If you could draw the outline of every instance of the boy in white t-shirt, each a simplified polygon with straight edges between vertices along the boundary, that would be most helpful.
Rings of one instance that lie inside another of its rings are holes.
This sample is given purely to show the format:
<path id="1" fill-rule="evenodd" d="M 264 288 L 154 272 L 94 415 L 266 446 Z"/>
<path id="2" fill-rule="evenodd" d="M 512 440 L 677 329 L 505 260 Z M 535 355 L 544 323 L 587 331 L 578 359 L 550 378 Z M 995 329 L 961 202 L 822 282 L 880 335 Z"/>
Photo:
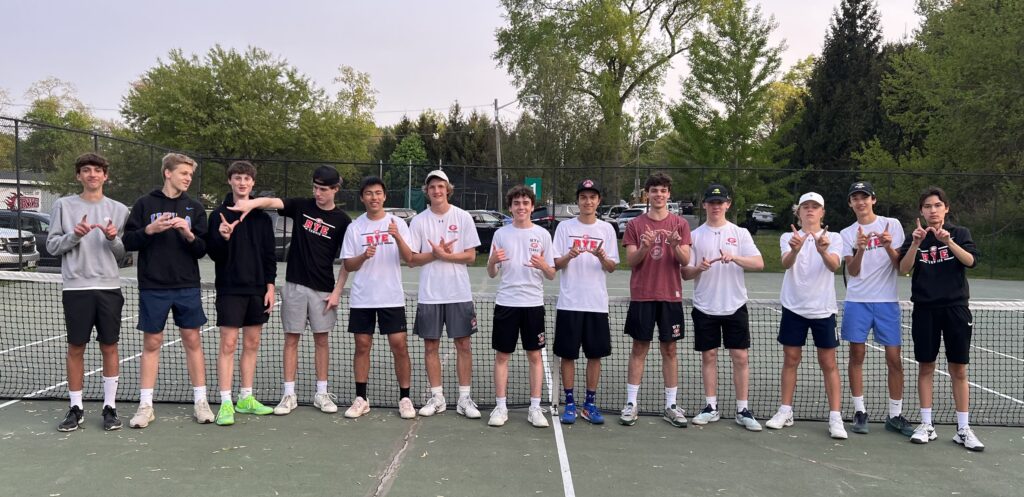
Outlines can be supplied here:
<path id="1" fill-rule="evenodd" d="M 888 372 L 887 381 L 889 393 L 889 412 L 884 428 L 908 436 L 913 436 L 913 426 L 902 414 L 902 402 L 904 383 L 901 353 L 901 313 L 898 301 L 897 282 L 898 248 L 903 244 L 905 235 L 899 220 L 876 215 L 874 211 L 876 196 L 872 185 L 864 180 L 852 183 L 848 195 L 848 204 L 857 216 L 857 221 L 840 232 L 843 242 L 843 256 L 846 264 L 847 284 L 841 335 L 850 344 L 850 356 L 848 370 L 852 400 L 855 412 L 851 432 L 863 434 L 868 433 L 868 416 L 864 401 L 863 364 L 865 357 L 865 345 L 869 330 L 873 329 L 875 341 L 884 346 Z"/>
<path id="2" fill-rule="evenodd" d="M 836 329 L 837 308 L 834 273 L 839 267 L 843 244 L 840 236 L 820 227 L 824 214 L 824 199 L 819 193 L 809 192 L 800 197 L 797 211 L 801 225 L 801 231 L 792 226 L 792 232 L 781 235 L 782 266 L 786 269 L 781 292 L 782 314 L 778 339 L 784 350 L 784 363 L 781 378 L 781 404 L 779 410 L 765 425 L 770 429 L 780 429 L 793 424 L 792 404 L 796 386 L 797 372 L 809 328 L 817 350 L 818 362 L 823 374 L 829 407 L 829 430 L 831 438 L 846 439 L 847 435 L 841 415 L 841 387 L 836 361 L 836 348 L 839 344 Z"/>
<path id="3" fill-rule="evenodd" d="M 429 208 L 414 217 L 410 225 L 412 236 L 410 244 L 414 254 L 410 267 L 421 266 L 417 311 L 413 331 L 424 340 L 424 359 L 431 396 L 418 412 L 422 416 L 430 416 L 444 411 L 448 408 L 443 392 L 439 347 L 443 328 L 455 344 L 459 396 L 456 408 L 457 413 L 472 419 L 480 418 L 480 412 L 470 395 L 472 374 L 472 349 L 470 339 L 477 330 L 476 313 L 472 297 L 467 264 L 473 263 L 480 241 L 472 215 L 448 202 L 454 189 L 446 174 L 439 169 L 428 173 L 423 188 L 429 203 Z"/>
<path id="4" fill-rule="evenodd" d="M 378 322 L 381 334 L 387 335 L 394 360 L 394 366 L 400 389 L 399 414 L 404 419 L 415 419 L 416 411 L 410 398 L 411 368 L 407 345 L 407 327 L 405 313 L 405 299 L 401 278 L 401 261 L 411 262 L 412 251 L 405 241 L 412 236 L 405 221 L 383 211 L 387 191 L 382 180 L 374 175 L 363 179 L 360 185 L 360 197 L 367 211 L 352 222 L 345 235 L 341 255 L 346 270 L 354 274 L 350 300 L 349 332 L 354 334 L 356 345 L 353 364 L 357 396 L 345 414 L 346 418 L 357 418 L 369 412 L 370 408 L 367 395 L 370 355 L 374 329 Z"/>
<path id="5" fill-rule="evenodd" d="M 521 337 L 522 344 L 529 362 L 530 404 L 528 420 L 534 427 L 549 427 L 540 404 L 543 375 L 541 351 L 545 345 L 543 278 L 553 280 L 556 274 L 552 252 L 552 242 L 549 232 L 533 224 L 530 219 L 536 200 L 533 190 L 523 185 L 516 185 L 506 195 L 506 204 L 513 217 L 513 224 L 498 229 L 494 235 L 487 265 L 488 276 L 492 278 L 502 275 L 496 294 L 493 320 L 492 347 L 495 351 L 494 379 L 496 394 L 496 405 L 489 418 L 489 426 L 504 426 L 508 417 L 506 403 L 509 359 Z"/>
<path id="6" fill-rule="evenodd" d="M 749 379 L 748 351 L 750 347 L 749 319 L 746 305 L 747 295 L 744 279 L 744 270 L 759 271 L 764 267 L 763 259 L 749 232 L 728 221 L 726 215 L 731 205 L 731 197 L 724 185 L 712 183 L 704 192 L 703 204 L 708 220 L 691 233 L 692 243 L 690 264 L 680 269 L 684 280 L 695 280 L 693 296 L 694 349 L 701 353 L 703 382 L 706 398 L 706 407 L 691 420 L 697 426 L 720 420 L 717 398 L 717 351 L 722 344 L 728 349 L 733 369 L 733 379 L 736 395 L 736 423 L 751 431 L 762 431 L 761 426 L 750 411 L 748 401 Z"/>
<path id="7" fill-rule="evenodd" d="M 604 420 L 596 403 L 596 392 L 600 378 L 601 358 L 611 355 L 611 341 L 608 314 L 608 298 L 606 274 L 612 272 L 619 261 L 615 229 L 608 223 L 597 218 L 596 211 L 601 202 L 601 187 L 592 179 L 585 179 L 578 185 L 576 193 L 580 213 L 577 217 L 558 224 L 554 239 L 553 252 L 556 268 L 562 271 L 556 313 L 554 353 L 561 358 L 561 375 L 565 396 L 565 408 L 560 419 L 563 424 L 575 423 L 577 411 L 574 395 L 575 365 L 581 346 L 587 359 L 586 374 L 586 395 L 581 414 L 584 419 L 594 424 L 603 424 Z"/>

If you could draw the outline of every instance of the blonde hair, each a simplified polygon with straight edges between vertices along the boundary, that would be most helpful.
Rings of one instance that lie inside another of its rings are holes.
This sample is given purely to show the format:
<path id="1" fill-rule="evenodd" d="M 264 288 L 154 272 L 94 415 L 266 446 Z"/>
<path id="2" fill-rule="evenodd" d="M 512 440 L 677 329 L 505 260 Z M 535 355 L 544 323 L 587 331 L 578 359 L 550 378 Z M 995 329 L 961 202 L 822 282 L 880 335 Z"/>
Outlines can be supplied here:
<path id="1" fill-rule="evenodd" d="M 162 159 L 162 169 L 166 171 L 172 171 L 176 169 L 178 165 L 185 164 L 189 165 L 194 169 L 196 168 L 196 164 L 195 160 L 186 155 L 177 153 L 167 153 Z"/>
<path id="2" fill-rule="evenodd" d="M 446 186 L 447 197 L 451 197 L 454 191 L 454 185 L 449 181 L 445 181 L 441 178 L 437 177 L 432 177 L 431 180 L 436 179 L 444 181 Z M 423 193 L 426 194 L 428 189 L 429 181 L 427 185 L 426 183 L 422 188 Z"/>

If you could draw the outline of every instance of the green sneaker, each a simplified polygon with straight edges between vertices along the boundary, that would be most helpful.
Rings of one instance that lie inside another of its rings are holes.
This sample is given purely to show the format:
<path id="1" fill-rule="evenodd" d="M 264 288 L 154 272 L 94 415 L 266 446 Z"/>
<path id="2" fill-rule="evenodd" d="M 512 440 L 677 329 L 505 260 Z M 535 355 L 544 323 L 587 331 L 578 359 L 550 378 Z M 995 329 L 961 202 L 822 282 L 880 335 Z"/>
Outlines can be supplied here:
<path id="1" fill-rule="evenodd" d="M 256 400 L 254 396 L 251 395 L 238 400 L 235 410 L 240 413 L 259 415 L 268 415 L 274 412 L 273 408 L 268 407 Z"/>
<path id="2" fill-rule="evenodd" d="M 229 402 L 222 403 L 215 419 L 215 424 L 222 426 L 234 425 L 234 417 L 235 411 L 233 405 Z"/>

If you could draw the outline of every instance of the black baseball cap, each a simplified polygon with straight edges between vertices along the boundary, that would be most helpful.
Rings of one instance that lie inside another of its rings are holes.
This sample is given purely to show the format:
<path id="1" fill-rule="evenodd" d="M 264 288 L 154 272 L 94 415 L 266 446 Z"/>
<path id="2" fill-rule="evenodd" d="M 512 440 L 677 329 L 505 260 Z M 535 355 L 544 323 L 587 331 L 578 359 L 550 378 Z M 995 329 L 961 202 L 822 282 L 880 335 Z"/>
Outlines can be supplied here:
<path id="1" fill-rule="evenodd" d="M 872 197 L 876 196 L 875 192 L 871 183 L 864 181 L 859 181 L 852 183 L 848 192 L 848 197 L 852 196 L 855 193 L 864 193 Z"/>
<path id="2" fill-rule="evenodd" d="M 323 165 L 316 169 L 313 174 L 313 182 L 318 185 L 328 187 L 332 187 L 340 185 L 341 179 L 337 170 L 330 166 Z"/>
<path id="3" fill-rule="evenodd" d="M 731 197 L 729 192 L 725 186 L 717 183 L 712 183 L 705 190 L 703 198 L 703 202 L 726 201 L 731 201 Z"/>
<path id="4" fill-rule="evenodd" d="M 601 187 L 595 180 L 589 179 L 583 179 L 578 185 L 576 191 L 577 196 L 582 192 L 588 190 L 595 191 L 600 197 L 602 194 Z"/>

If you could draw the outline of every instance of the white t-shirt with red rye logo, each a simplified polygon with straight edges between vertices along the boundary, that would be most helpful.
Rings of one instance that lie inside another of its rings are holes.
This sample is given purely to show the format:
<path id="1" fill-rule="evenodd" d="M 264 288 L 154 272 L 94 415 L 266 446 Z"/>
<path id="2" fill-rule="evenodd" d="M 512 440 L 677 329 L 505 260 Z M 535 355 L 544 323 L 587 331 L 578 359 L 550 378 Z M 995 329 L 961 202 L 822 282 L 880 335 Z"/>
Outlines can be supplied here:
<path id="1" fill-rule="evenodd" d="M 408 244 L 412 236 L 405 221 L 387 213 L 381 220 L 373 221 L 364 213 L 351 223 L 345 235 L 341 254 L 342 260 L 362 255 L 370 244 L 376 245 L 375 255 L 367 260 L 358 271 L 354 273 L 351 291 L 350 308 L 379 308 L 404 307 L 405 300 L 401 277 L 401 261 L 397 244 L 388 232 L 389 224 L 394 221 L 403 239 Z"/>
<path id="2" fill-rule="evenodd" d="M 410 227 L 412 238 L 406 241 L 414 252 L 429 254 L 432 250 L 430 243 L 437 245 L 441 241 L 449 242 L 456 239 L 452 247 L 453 254 L 481 245 L 472 216 L 458 207 L 450 206 L 444 215 L 437 215 L 429 209 L 420 213 L 413 218 Z M 466 264 L 459 264 L 439 260 L 435 260 L 422 267 L 418 293 L 418 303 L 437 304 L 467 302 L 472 301 L 470 281 Z"/>
<path id="3" fill-rule="evenodd" d="M 619 258 L 616 232 L 609 222 L 598 220 L 592 224 L 583 224 L 577 217 L 557 224 L 552 250 L 554 258 L 562 257 L 574 247 L 583 252 L 569 262 L 568 266 L 560 272 L 560 289 L 555 309 L 587 312 L 608 313 L 608 297 L 606 273 L 597 257 L 591 253 L 600 248 L 604 250 L 608 258 L 618 264 Z"/>
<path id="4" fill-rule="evenodd" d="M 693 306 L 705 314 L 717 316 L 727 316 L 734 313 L 748 301 L 743 268 L 734 263 L 714 262 L 708 270 L 699 274 L 695 280 L 693 294 Z M 722 252 L 744 257 L 761 255 L 748 230 L 729 222 L 720 227 L 712 227 L 705 223 L 693 231 L 691 235 L 693 241 L 689 266 L 698 267 L 703 259 L 712 260 L 722 257 Z"/>
<path id="5" fill-rule="evenodd" d="M 840 232 L 843 242 L 843 257 L 853 257 L 857 246 L 857 233 L 858 227 L 868 238 L 868 244 L 863 257 L 859 276 L 847 276 L 847 290 L 845 300 L 856 302 L 898 302 L 897 279 L 897 270 L 881 242 L 881 236 L 887 228 L 892 238 L 892 248 L 897 249 L 903 244 L 905 236 L 902 226 L 898 220 L 877 215 L 875 220 L 872 224 L 862 225 L 856 222 Z"/>
<path id="6" fill-rule="evenodd" d="M 544 276 L 541 270 L 528 266 L 532 256 L 542 254 L 547 264 L 553 267 L 554 263 L 551 236 L 547 230 L 535 225 L 529 228 L 517 228 L 513 224 L 501 227 L 495 232 L 492 243 L 491 252 L 498 248 L 504 249 L 507 260 L 500 265 L 499 272 L 500 280 L 495 299 L 496 304 L 509 307 L 534 307 L 544 305 L 543 282 Z"/>

